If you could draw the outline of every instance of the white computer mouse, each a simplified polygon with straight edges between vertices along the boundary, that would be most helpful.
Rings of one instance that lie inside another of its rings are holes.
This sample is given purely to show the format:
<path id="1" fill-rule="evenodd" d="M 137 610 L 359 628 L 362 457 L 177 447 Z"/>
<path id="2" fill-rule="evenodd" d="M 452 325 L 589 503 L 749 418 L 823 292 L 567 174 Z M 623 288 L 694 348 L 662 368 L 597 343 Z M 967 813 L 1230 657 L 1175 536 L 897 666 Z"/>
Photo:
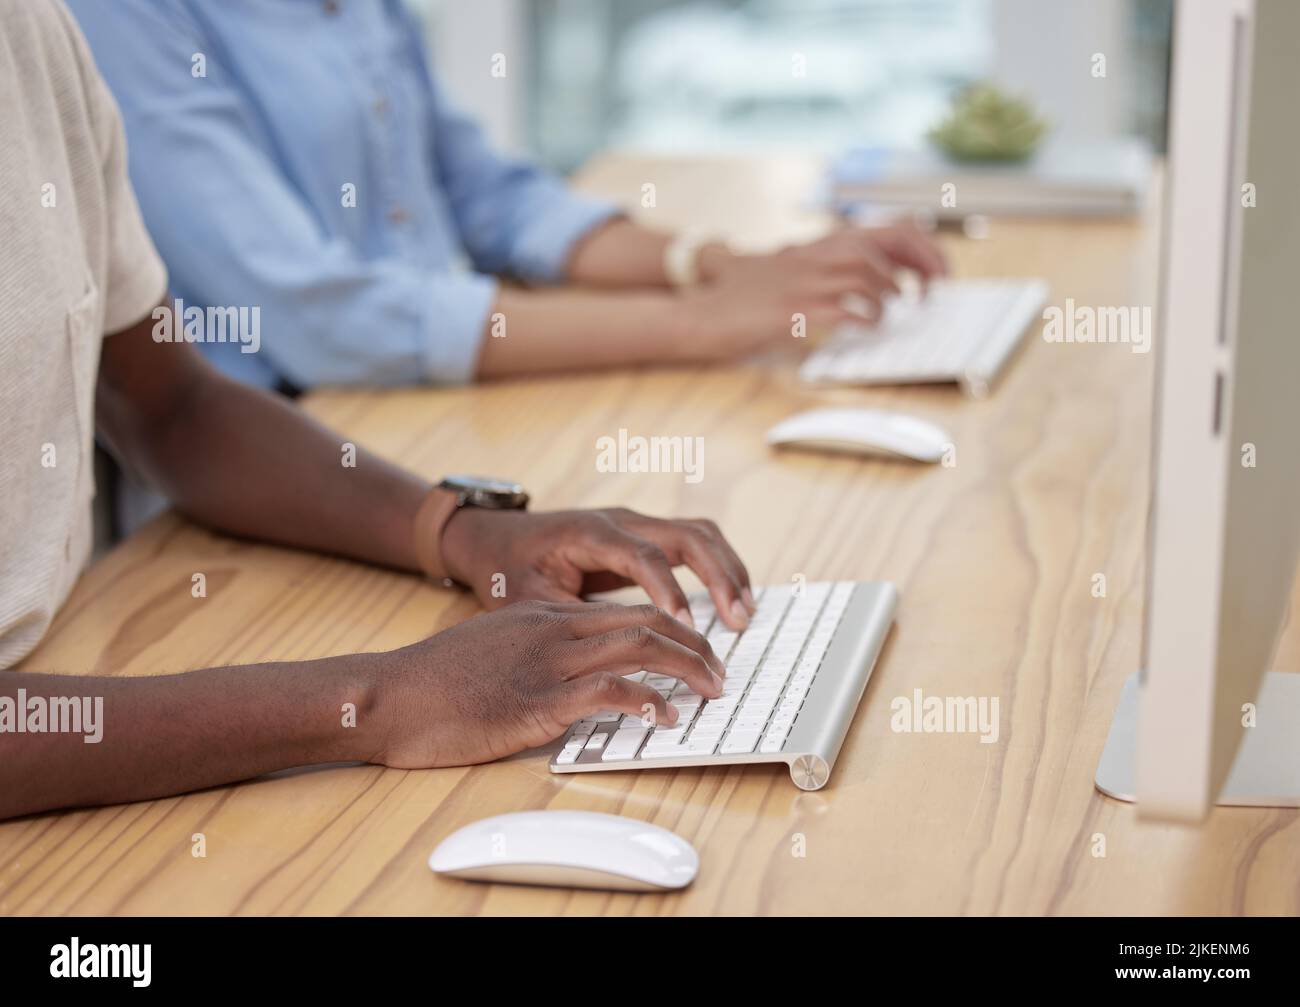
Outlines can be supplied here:
<path id="1" fill-rule="evenodd" d="M 900 413 L 858 408 L 820 408 L 797 414 L 777 424 L 766 433 L 768 444 L 837 452 L 907 458 L 925 462 L 939 462 L 952 441 L 946 432 L 933 424 Z"/>
<path id="2" fill-rule="evenodd" d="M 690 884 L 698 872 L 699 858 L 692 845 L 671 831 L 636 819 L 594 812 L 548 810 L 511 813 L 483 819 L 453 833 L 441 842 L 429 857 L 429 866 L 437 873 L 465 879 L 523 884 L 638 891 L 676 890 Z"/>

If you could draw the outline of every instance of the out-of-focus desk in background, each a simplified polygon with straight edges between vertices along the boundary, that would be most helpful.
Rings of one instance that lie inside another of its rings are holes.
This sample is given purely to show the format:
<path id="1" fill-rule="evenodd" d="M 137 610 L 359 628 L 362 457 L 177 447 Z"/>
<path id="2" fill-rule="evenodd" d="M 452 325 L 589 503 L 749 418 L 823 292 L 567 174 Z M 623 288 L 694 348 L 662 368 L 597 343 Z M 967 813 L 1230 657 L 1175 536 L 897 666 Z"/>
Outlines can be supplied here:
<path id="1" fill-rule="evenodd" d="M 1138 825 L 1133 808 L 1098 795 L 1091 781 L 1122 683 L 1139 662 L 1152 360 L 1123 346 L 1048 345 L 1033 333 L 990 399 L 972 402 L 952 388 L 810 391 L 795 380 L 795 351 L 735 367 L 632 371 L 521 381 L 458 390 L 328 391 L 308 396 L 305 407 L 345 435 L 430 477 L 462 469 L 520 478 L 542 508 L 626 505 L 653 513 L 716 518 L 761 583 L 808 579 L 893 579 L 902 589 L 898 618 L 826 790 L 801 793 L 781 766 L 552 777 L 538 754 L 469 769 L 406 772 L 360 765 L 304 770 L 167 800 L 26 818 L 0 826 L 0 912 L 93 914 L 772 913 L 780 914 L 1300 913 L 1297 811 L 1228 809 L 1199 829 Z M 167 514 L 106 556 L 84 576 L 29 667 L 132 675 L 402 646 L 474 613 L 470 599 L 408 577 L 328 558 L 229 541 Z M 430 850 L 452 830 L 488 814 L 542 808 L 589 809 L 640 817 L 676 830 L 699 848 L 703 866 L 696 884 L 682 894 L 641 896 L 470 884 L 436 878 L 425 865 Z M 752 248 L 813 235 L 828 222 L 805 205 L 819 165 L 807 158 L 693 162 L 605 156 L 581 174 L 583 188 L 615 197 L 652 225 L 713 228 Z M 1155 215 L 1144 221 L 993 221 L 987 240 L 944 239 L 959 275 L 1045 275 L 1055 300 L 1098 305 L 1154 304 Z M 785 415 L 822 402 L 896 408 L 936 420 L 956 438 L 955 468 L 768 452 L 761 434 Z M 705 479 L 690 486 L 678 475 L 597 474 L 595 439 L 623 428 L 648 434 L 705 436 Z M 938 696 L 999 696 L 1002 728 L 996 745 L 972 735 L 891 733 L 890 701 L 919 689 Z M 192 572 L 207 573 L 208 598 L 191 598 Z M 1284 644 L 1280 667 L 1297 666 L 1294 634 Z M 639 206 L 643 183 L 655 184 L 655 208 Z M 207 858 L 191 856 L 192 835 L 206 835 Z M 1106 597 L 1093 597 L 1095 573 L 1106 574 Z"/>

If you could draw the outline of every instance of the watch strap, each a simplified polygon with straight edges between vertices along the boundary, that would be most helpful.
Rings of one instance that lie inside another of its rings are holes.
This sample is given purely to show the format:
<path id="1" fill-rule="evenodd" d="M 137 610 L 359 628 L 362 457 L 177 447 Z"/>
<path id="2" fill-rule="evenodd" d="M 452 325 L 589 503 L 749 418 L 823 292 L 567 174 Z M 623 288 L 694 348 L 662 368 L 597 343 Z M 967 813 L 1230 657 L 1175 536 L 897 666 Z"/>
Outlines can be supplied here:
<path id="1" fill-rule="evenodd" d="M 426 495 L 416 515 L 414 531 L 416 557 L 420 567 L 430 578 L 441 581 L 451 581 L 442 554 L 442 537 L 447 522 L 465 502 L 464 494 L 438 485 Z"/>

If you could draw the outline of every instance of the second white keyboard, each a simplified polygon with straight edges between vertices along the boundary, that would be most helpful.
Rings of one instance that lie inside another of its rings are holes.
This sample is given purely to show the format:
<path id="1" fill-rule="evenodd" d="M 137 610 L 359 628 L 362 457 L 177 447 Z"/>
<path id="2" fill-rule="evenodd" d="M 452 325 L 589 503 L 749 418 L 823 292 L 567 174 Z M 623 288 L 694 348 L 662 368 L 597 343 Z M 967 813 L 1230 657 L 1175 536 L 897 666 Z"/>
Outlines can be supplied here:
<path id="1" fill-rule="evenodd" d="M 971 394 L 983 396 L 1030 324 L 1040 317 L 1049 291 L 1042 280 L 972 279 L 934 282 L 926 297 L 904 296 L 888 302 L 879 325 L 842 325 L 827 344 L 808 357 L 800 371 L 803 380 L 816 383 L 891 384 L 959 381 Z"/>

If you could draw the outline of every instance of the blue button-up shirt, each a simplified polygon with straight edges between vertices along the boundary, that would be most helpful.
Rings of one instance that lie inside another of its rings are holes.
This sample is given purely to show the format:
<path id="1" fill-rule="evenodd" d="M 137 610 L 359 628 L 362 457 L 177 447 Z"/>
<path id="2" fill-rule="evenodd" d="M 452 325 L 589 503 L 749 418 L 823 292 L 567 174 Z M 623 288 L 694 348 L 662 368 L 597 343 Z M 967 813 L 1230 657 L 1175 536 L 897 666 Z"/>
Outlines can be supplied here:
<path id="1" fill-rule="evenodd" d="M 150 232 L 170 271 L 172 292 L 189 306 L 260 306 L 260 352 L 246 353 L 234 342 L 203 347 L 223 371 L 264 387 L 284 378 L 301 387 L 332 383 L 464 382 L 471 379 L 495 293 L 495 273 L 537 283 L 558 281 L 574 241 L 616 211 L 611 206 L 575 196 L 533 165 L 494 154 L 475 122 L 451 108 L 430 72 L 417 23 L 396 0 L 70 0 L 98 64 L 121 106 L 129 141 L 131 176 Z M 508 86 L 484 64 L 482 87 Z"/>

